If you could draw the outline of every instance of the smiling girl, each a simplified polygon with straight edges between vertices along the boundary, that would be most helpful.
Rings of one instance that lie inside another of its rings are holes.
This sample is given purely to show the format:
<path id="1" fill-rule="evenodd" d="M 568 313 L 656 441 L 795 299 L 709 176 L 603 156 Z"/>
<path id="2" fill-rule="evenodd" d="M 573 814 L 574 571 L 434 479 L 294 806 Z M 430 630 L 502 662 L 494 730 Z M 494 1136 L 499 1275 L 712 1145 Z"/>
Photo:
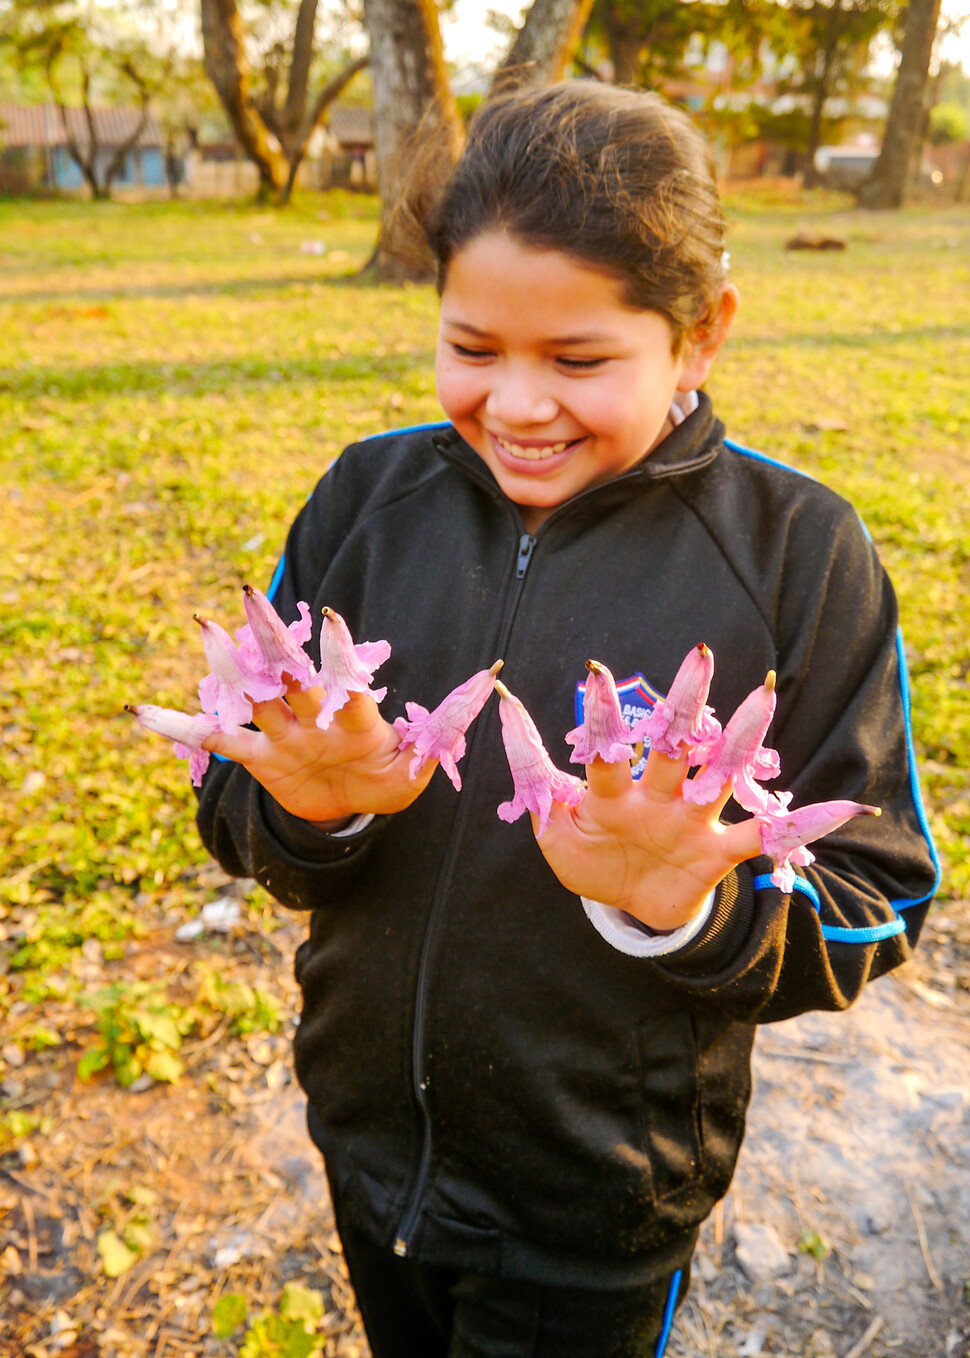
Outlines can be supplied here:
<path id="1" fill-rule="evenodd" d="M 893 592 L 851 507 L 816 483 L 729 442 L 701 387 L 734 318 L 738 296 L 725 277 L 724 226 L 708 152 L 689 120 L 651 95 L 574 82 L 489 102 L 473 125 L 466 150 L 428 225 L 442 293 L 436 382 L 448 423 L 377 437 L 345 450 L 292 527 L 274 601 L 288 622 L 308 600 L 318 633 L 324 605 L 344 615 L 355 637 L 390 640 L 384 704 L 357 693 L 323 732 L 314 724 L 325 695 L 313 689 L 254 706 L 255 730 L 205 741 L 230 761 L 212 765 L 199 794 L 204 841 L 230 872 L 255 876 L 284 904 L 313 913 L 296 965 L 304 1000 L 295 1053 L 312 1135 L 325 1157 L 339 1231 L 375 1358 L 603 1358 L 661 1354 L 686 1286 L 698 1227 L 729 1184 L 743 1134 L 754 1026 L 811 1008 L 845 1008 L 869 980 L 905 960 L 916 940 L 936 875 L 909 762 Z M 881 806 L 883 814 L 832 833 L 790 893 L 773 885 L 756 826 L 728 796 L 698 807 L 682 796 L 687 762 L 652 752 L 638 781 L 628 765 L 591 761 L 578 805 L 555 804 L 543 837 L 495 816 L 510 787 L 495 704 L 487 705 L 469 735 L 460 796 L 430 761 L 414 781 L 394 723 L 409 698 L 429 706 L 497 659 L 560 765 L 591 656 L 609 665 L 640 710 L 667 692 L 684 655 L 703 640 L 718 657 L 711 702 L 728 715 L 771 669 L 778 673 L 772 738 L 796 806 L 837 796 Z"/>

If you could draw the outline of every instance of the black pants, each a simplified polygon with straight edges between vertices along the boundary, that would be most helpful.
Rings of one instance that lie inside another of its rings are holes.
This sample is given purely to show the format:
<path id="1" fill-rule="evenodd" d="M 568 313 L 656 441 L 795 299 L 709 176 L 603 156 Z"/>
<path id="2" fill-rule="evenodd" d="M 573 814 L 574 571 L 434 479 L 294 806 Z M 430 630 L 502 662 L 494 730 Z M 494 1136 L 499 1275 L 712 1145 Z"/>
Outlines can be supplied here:
<path id="1" fill-rule="evenodd" d="M 675 1309 L 688 1290 L 689 1264 L 661 1282 L 609 1291 L 553 1286 L 423 1266 L 374 1242 L 336 1205 L 336 1224 L 374 1358 L 661 1358 Z"/>

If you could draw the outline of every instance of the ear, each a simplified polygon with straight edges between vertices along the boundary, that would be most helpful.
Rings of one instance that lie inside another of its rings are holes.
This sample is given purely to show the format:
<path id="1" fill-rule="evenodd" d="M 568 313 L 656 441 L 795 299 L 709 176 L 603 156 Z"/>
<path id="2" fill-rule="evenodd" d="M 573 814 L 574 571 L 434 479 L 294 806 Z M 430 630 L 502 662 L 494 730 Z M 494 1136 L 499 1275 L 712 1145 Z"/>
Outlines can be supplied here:
<path id="1" fill-rule="evenodd" d="M 726 284 L 714 319 L 701 325 L 686 339 L 682 354 L 683 364 L 677 387 L 679 391 L 688 391 L 700 388 L 706 380 L 711 366 L 729 332 L 739 305 L 739 294 L 733 284 Z"/>

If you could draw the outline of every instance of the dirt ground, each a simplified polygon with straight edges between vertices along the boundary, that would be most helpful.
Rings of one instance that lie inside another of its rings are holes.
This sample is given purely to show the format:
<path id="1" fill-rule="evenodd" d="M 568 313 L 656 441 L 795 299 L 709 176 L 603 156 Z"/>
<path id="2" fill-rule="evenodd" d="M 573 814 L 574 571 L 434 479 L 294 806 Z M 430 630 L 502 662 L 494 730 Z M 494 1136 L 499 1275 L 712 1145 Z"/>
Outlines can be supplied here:
<path id="1" fill-rule="evenodd" d="M 932 916 L 917 962 L 874 984 L 849 1014 L 809 1016 L 761 1030 L 755 1059 L 756 1091 L 745 1148 L 731 1193 L 703 1228 L 690 1297 L 679 1315 L 667 1353 L 675 1358 L 753 1358 L 760 1354 L 807 1358 L 970 1358 L 970 902 L 948 902 Z M 2 1085 L 5 1105 L 45 1115 L 44 1126 L 0 1157 L 0 1354 L 7 1358 L 181 1358 L 237 1354 L 241 1337 L 221 1342 L 211 1335 L 212 1307 L 221 1295 L 243 1294 L 253 1315 L 276 1307 L 284 1283 L 294 1279 L 324 1294 L 325 1358 L 366 1358 L 368 1350 L 355 1315 L 320 1165 L 303 1129 L 303 1105 L 289 1068 L 291 1028 L 230 1039 L 220 1027 L 187 1047 L 188 1073 L 179 1084 L 124 1091 L 107 1076 L 82 1086 L 74 1070 L 92 1019 L 53 1007 L 44 1018 L 68 1039 L 64 1047 L 28 1054 Z M 303 924 L 281 911 L 282 926 L 269 935 L 244 922 L 228 935 L 179 943 L 174 918 L 127 947 L 125 974 L 156 978 L 180 974 L 194 955 L 215 953 L 233 972 L 279 992 L 292 1014 L 296 998 L 289 967 Z M 96 1244 L 107 1227 L 121 1234 L 141 1225 L 145 1243 L 131 1268 L 106 1278 Z M 91 985 L 111 974 L 95 946 L 84 957 Z M 199 881 L 205 899 L 226 888 L 215 870 Z"/>

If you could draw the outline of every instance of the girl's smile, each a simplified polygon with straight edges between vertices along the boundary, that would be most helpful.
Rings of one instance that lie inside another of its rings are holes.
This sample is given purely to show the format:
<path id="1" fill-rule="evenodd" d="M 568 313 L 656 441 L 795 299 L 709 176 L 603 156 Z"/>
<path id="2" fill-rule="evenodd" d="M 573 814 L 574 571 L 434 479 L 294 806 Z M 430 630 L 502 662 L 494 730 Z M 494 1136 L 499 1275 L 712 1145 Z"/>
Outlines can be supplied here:
<path id="1" fill-rule="evenodd" d="M 444 410 L 462 436 L 486 462 L 505 494 L 522 509 L 527 528 L 532 532 L 553 509 L 584 490 L 618 476 L 641 461 L 670 430 L 669 409 L 674 394 L 700 385 L 720 342 L 684 343 L 676 356 L 672 328 L 664 316 L 627 305 L 622 281 L 565 253 L 534 248 L 505 233 L 488 232 L 472 240 L 451 259 L 444 288 L 436 366 L 438 396 Z"/>

